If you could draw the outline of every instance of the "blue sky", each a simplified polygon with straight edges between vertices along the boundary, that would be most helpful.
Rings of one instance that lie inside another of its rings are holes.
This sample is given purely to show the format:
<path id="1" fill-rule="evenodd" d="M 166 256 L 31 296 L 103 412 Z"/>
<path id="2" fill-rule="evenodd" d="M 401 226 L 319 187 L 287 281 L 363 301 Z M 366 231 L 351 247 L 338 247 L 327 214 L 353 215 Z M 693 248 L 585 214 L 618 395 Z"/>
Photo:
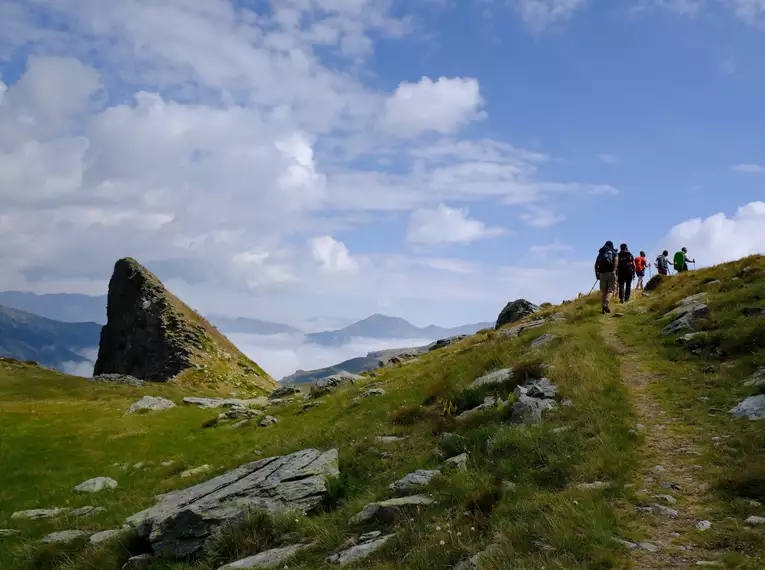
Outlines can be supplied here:
<path id="1" fill-rule="evenodd" d="M 179 0 L 100 2 L 93 0 L 7 0 L 0 5 L 0 189 L 0 288 L 48 292 L 104 293 L 114 259 L 134 255 L 198 309 L 298 324 L 314 316 L 360 318 L 376 312 L 400 315 L 416 323 L 451 325 L 494 318 L 506 301 L 519 297 L 556 302 L 590 289 L 593 256 L 604 240 L 624 241 L 651 254 L 686 245 L 701 263 L 714 263 L 760 251 L 765 235 L 765 151 L 763 99 L 765 92 L 765 0 L 431 0 L 412 3 L 381 0 L 283 0 L 279 1 Z"/>

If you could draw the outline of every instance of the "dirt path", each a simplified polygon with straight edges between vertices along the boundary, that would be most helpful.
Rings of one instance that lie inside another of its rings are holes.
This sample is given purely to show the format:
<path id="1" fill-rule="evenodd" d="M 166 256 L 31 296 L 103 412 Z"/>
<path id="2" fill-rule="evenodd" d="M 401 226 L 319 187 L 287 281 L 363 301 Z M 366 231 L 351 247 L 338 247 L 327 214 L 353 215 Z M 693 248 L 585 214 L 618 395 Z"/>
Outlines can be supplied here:
<path id="1" fill-rule="evenodd" d="M 705 484 L 700 480 L 699 473 L 703 468 L 697 460 L 698 452 L 694 446 L 694 431 L 672 417 L 651 396 L 649 385 L 660 380 L 647 371 L 641 360 L 651 355 L 642 355 L 617 337 L 617 318 L 603 318 L 603 335 L 606 342 L 619 356 L 621 378 L 631 392 L 639 424 L 637 429 L 643 433 L 641 454 L 643 459 L 634 483 L 640 502 L 633 507 L 636 521 L 647 528 L 647 542 L 659 548 L 651 553 L 651 546 L 642 544 L 632 548 L 634 568 L 644 570 L 663 568 L 695 568 L 698 561 L 715 561 L 715 553 L 702 550 L 689 542 L 687 535 L 695 530 L 696 524 L 706 519 L 709 497 Z"/>

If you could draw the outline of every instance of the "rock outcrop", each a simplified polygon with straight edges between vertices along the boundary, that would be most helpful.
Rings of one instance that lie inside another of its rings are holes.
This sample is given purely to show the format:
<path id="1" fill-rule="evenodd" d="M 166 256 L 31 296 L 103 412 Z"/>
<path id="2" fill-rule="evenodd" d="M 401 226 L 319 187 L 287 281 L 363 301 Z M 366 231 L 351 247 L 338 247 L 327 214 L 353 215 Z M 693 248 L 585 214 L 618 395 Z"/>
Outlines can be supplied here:
<path id="1" fill-rule="evenodd" d="M 709 315 L 709 309 L 705 303 L 706 297 L 705 293 L 693 295 L 686 298 L 679 302 L 677 307 L 664 316 L 669 317 L 673 320 L 662 331 L 662 335 L 666 336 L 680 332 L 693 333 L 699 330 L 698 320 L 705 318 Z"/>
<path id="2" fill-rule="evenodd" d="M 125 413 L 126 415 L 141 411 L 159 411 L 169 409 L 175 407 L 175 403 L 170 400 L 161 397 L 145 396 L 131 405 L 129 409 Z"/>
<path id="3" fill-rule="evenodd" d="M 752 421 L 765 419 L 765 395 L 759 395 L 747 398 L 728 412 L 734 417 L 743 418 L 747 418 Z"/>
<path id="4" fill-rule="evenodd" d="M 284 562 L 295 556 L 297 553 L 310 547 L 310 544 L 297 544 L 273 549 L 261 552 L 257 554 L 222 566 L 217 570 L 247 570 L 252 569 L 275 568 L 283 566 L 287 568 Z"/>
<path id="5" fill-rule="evenodd" d="M 257 392 L 271 392 L 276 386 L 274 380 L 242 353 L 211 325 L 166 289 L 158 278 L 134 260 L 127 257 L 116 262 L 109 286 L 107 313 L 107 323 L 102 329 L 98 357 L 94 371 L 95 376 L 110 374 L 129 375 L 145 381 L 162 382 L 173 380 L 185 383 L 206 385 L 210 387 L 226 386 Z"/>
<path id="6" fill-rule="evenodd" d="M 346 372 L 341 372 L 327 377 L 314 380 L 311 385 L 310 393 L 312 397 L 318 397 L 328 393 L 347 384 L 352 384 L 358 381 L 363 380 L 362 376 Z"/>
<path id="7" fill-rule="evenodd" d="M 150 542 L 155 555 L 175 559 L 192 557 L 200 553 L 208 539 L 224 524 L 239 518 L 248 510 L 257 509 L 275 513 L 291 510 L 310 512 L 321 502 L 327 493 L 326 478 L 339 475 L 337 450 L 322 452 L 315 449 L 308 449 L 285 456 L 268 458 L 250 463 L 195 486 L 163 495 L 156 505 L 129 518 L 126 522 L 135 528 L 140 537 Z"/>
<path id="8" fill-rule="evenodd" d="M 416 510 L 434 503 L 433 499 L 419 495 L 404 497 L 391 499 L 383 501 L 370 503 L 365 506 L 362 511 L 353 516 L 349 521 L 351 525 L 364 523 L 374 520 L 387 524 L 391 523 L 408 508 Z"/>
<path id="9" fill-rule="evenodd" d="M 539 311 L 541 309 L 537 306 L 524 299 L 518 299 L 507 304 L 498 317 L 495 328 L 499 329 L 504 325 L 516 322 Z"/>
<path id="10" fill-rule="evenodd" d="M 363 536 L 360 543 L 327 557 L 326 562 L 332 564 L 343 566 L 366 558 L 384 546 L 396 534 L 383 535 L 378 531 Z"/>

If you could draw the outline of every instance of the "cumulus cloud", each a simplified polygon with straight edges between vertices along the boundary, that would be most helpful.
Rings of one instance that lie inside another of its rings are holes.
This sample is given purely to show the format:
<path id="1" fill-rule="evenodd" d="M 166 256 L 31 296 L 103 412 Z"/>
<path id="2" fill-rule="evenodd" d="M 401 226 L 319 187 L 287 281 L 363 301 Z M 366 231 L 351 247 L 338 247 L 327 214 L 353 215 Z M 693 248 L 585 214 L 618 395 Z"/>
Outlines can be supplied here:
<path id="1" fill-rule="evenodd" d="M 524 23 L 535 32 L 540 32 L 544 30 L 566 22 L 571 18 L 576 11 L 584 7 L 586 0 L 513 0 L 514 5 Z"/>
<path id="2" fill-rule="evenodd" d="M 443 133 L 449 133 L 466 123 L 483 117 L 485 115 L 478 110 L 483 103 L 478 82 L 475 78 L 452 78 L 442 77 L 434 81 L 426 76 L 417 83 L 402 82 L 394 93 L 385 103 L 385 108 L 382 120 L 382 127 L 390 133 L 404 137 L 415 136 L 423 132 L 432 131 Z"/>
<path id="3" fill-rule="evenodd" d="M 320 266 L 325 271 L 333 273 L 355 273 L 359 268 L 359 264 L 351 255 L 344 243 L 335 239 L 330 236 L 323 236 L 312 239 L 310 242 L 311 252 L 314 259 Z"/>
<path id="4" fill-rule="evenodd" d="M 506 232 L 501 228 L 494 228 L 488 227 L 481 221 L 469 218 L 469 213 L 467 209 L 450 208 L 443 204 L 439 204 L 435 209 L 418 209 L 411 214 L 407 235 L 407 239 L 410 243 L 430 245 L 449 243 L 467 244 L 477 240 L 499 236 Z"/>
<path id="5" fill-rule="evenodd" d="M 759 24 L 765 22 L 765 0 L 728 0 L 737 16 L 744 21 L 751 24 Z"/>
<path id="6" fill-rule="evenodd" d="M 554 243 L 542 245 L 532 245 L 529 249 L 530 254 L 534 256 L 540 256 L 544 257 L 552 253 L 563 253 L 572 252 L 575 250 L 572 246 L 555 241 Z"/>
<path id="7" fill-rule="evenodd" d="M 745 256 L 765 252 L 765 202 L 752 202 L 741 207 L 731 216 L 721 213 L 705 218 L 691 219 L 675 226 L 669 231 L 658 247 L 676 251 L 683 247 L 687 247 L 692 258 L 696 259 L 699 265 L 707 266 L 738 259 Z"/>
<path id="8" fill-rule="evenodd" d="M 526 213 L 522 214 L 520 218 L 533 227 L 542 228 L 548 228 L 564 220 L 565 216 L 558 214 L 550 208 L 538 206 L 529 206 Z"/>
<path id="9" fill-rule="evenodd" d="M 757 164 L 739 164 L 731 167 L 732 170 L 739 173 L 758 174 L 765 173 L 765 167 L 761 166 Z"/>

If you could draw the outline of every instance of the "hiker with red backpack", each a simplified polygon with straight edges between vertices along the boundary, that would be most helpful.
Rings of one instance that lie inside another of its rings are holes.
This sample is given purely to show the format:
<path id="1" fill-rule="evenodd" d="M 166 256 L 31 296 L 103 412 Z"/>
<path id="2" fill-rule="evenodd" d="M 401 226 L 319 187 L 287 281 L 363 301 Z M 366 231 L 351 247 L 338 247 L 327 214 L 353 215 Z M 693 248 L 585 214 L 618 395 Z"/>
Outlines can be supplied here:
<path id="1" fill-rule="evenodd" d="M 669 252 L 666 250 L 664 250 L 661 255 L 658 256 L 656 260 L 656 267 L 659 274 L 665 276 L 669 275 L 670 266 L 670 262 L 668 258 Z"/>
<path id="2" fill-rule="evenodd" d="M 645 253 L 644 251 L 640 251 L 640 255 L 634 259 L 635 266 L 635 270 L 637 278 L 637 282 L 635 290 L 642 290 L 644 286 L 643 282 L 646 268 L 648 264 Z"/>
<path id="3" fill-rule="evenodd" d="M 630 253 L 626 243 L 622 243 L 617 258 L 617 269 L 619 298 L 621 303 L 625 303 L 629 302 L 631 295 L 631 286 L 636 272 L 634 255 Z"/>
<path id="4" fill-rule="evenodd" d="M 609 239 L 599 251 L 595 263 L 595 271 L 596 279 L 600 284 L 600 288 L 603 314 L 610 313 L 609 302 L 609 296 L 614 291 L 616 283 L 617 253 L 612 242 Z"/>

